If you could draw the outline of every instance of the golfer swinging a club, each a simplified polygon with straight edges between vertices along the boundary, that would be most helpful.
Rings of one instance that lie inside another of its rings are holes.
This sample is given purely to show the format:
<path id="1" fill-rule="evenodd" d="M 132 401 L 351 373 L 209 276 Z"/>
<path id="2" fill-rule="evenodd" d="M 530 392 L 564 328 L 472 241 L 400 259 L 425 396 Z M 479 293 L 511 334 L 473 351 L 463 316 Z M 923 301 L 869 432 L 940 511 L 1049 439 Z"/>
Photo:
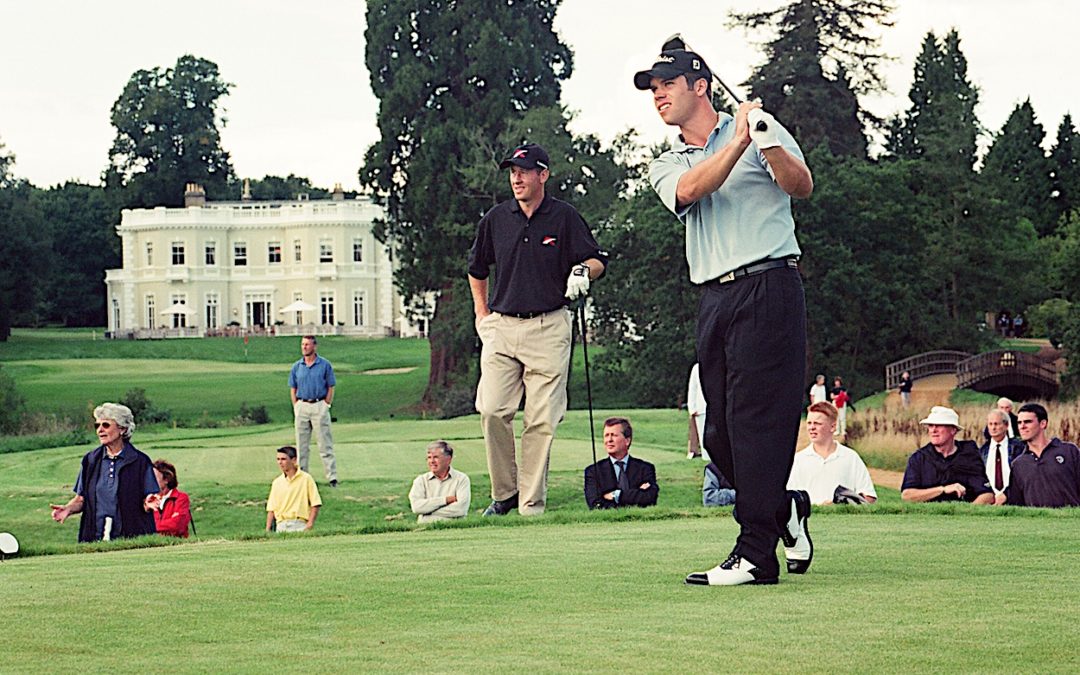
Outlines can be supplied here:
<path id="1" fill-rule="evenodd" d="M 736 518 L 741 530 L 732 552 L 712 569 L 687 575 L 686 583 L 705 585 L 776 584 L 780 574 L 775 545 L 783 537 L 789 572 L 802 573 L 809 567 L 813 549 L 805 525 L 811 509 L 806 492 L 785 491 L 800 423 L 806 342 L 804 294 L 796 262 L 801 252 L 796 241 L 790 199 L 809 197 L 813 188 L 812 176 L 793 137 L 755 102 L 740 102 L 735 118 L 712 107 L 712 73 L 703 58 L 677 37 L 666 42 L 651 68 L 635 73 L 634 84 L 640 90 L 651 90 L 653 103 L 663 122 L 679 128 L 679 138 L 649 166 L 649 180 L 663 202 L 685 226 L 686 251 L 692 283 L 703 285 L 697 328 L 697 353 L 707 410 L 704 444 L 717 466 L 736 490 Z"/>

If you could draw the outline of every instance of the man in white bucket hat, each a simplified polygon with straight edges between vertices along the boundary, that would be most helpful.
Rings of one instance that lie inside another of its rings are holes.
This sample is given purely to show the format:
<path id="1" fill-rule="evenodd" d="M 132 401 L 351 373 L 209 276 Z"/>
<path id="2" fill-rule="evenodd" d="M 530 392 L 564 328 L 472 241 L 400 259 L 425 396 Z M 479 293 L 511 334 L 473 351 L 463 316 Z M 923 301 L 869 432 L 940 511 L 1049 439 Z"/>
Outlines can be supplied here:
<path id="1" fill-rule="evenodd" d="M 993 491 L 987 480 L 977 446 L 973 441 L 957 441 L 955 437 L 962 430 L 957 413 L 953 409 L 942 406 L 934 406 L 927 417 L 919 422 L 927 428 L 930 443 L 920 448 L 909 458 L 901 487 L 901 496 L 904 501 L 917 502 L 965 501 L 980 504 L 989 504 L 993 502 Z"/>

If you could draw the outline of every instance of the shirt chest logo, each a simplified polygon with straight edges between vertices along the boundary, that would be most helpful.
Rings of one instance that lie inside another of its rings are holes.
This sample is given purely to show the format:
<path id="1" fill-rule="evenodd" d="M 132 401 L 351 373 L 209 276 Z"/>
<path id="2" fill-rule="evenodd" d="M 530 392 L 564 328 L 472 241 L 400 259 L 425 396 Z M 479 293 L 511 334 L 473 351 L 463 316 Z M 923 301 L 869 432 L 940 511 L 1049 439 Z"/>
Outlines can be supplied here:
<path id="1" fill-rule="evenodd" d="M 1060 464 L 1064 464 L 1064 457 L 1060 455 L 1059 455 L 1055 457 L 1055 461 Z"/>
<path id="2" fill-rule="evenodd" d="M 557 242 L 557 238 L 552 236 L 544 236 L 542 239 L 541 244 L 545 246 L 555 246 Z"/>

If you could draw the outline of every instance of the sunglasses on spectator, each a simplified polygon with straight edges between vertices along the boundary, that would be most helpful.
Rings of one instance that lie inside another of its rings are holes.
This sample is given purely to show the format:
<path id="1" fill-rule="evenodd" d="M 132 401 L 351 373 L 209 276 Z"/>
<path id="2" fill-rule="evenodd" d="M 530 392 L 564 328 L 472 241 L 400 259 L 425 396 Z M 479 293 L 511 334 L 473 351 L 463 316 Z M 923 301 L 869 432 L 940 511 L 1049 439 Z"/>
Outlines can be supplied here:
<path id="1" fill-rule="evenodd" d="M 111 428 L 112 423 L 107 421 L 100 422 L 94 422 L 94 429 L 102 428 L 107 429 Z"/>

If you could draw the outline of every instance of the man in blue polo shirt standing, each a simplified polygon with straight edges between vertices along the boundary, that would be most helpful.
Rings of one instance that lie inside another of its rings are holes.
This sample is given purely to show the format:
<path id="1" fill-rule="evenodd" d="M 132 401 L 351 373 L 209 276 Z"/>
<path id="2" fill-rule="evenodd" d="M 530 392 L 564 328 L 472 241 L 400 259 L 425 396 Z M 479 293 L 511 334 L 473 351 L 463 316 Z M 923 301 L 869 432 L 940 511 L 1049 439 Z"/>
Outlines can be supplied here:
<path id="1" fill-rule="evenodd" d="M 296 443 L 299 454 L 299 467 L 307 472 L 310 450 L 310 442 L 313 429 L 317 436 L 320 454 L 324 465 L 326 477 L 331 487 L 336 487 L 338 482 L 331 430 L 331 417 L 330 412 L 336 381 L 331 363 L 317 354 L 317 341 L 315 336 L 307 335 L 302 338 L 301 346 L 302 358 L 292 366 L 289 379 L 294 416 Z"/>
<path id="2" fill-rule="evenodd" d="M 791 197 L 807 198 L 813 190 L 812 176 L 793 137 L 755 102 L 741 103 L 734 118 L 712 106 L 712 74 L 704 59 L 679 40 L 667 42 L 651 68 L 637 73 L 633 82 L 638 89 L 651 91 L 654 106 L 664 123 L 680 128 L 679 138 L 649 166 L 649 180 L 663 202 L 685 226 L 686 251 L 692 283 L 703 285 L 697 329 L 697 352 L 702 386 L 708 410 L 703 445 L 736 492 L 736 517 L 741 529 L 736 545 L 726 559 L 710 570 L 687 575 L 686 583 L 705 585 L 772 584 L 778 581 L 777 539 L 783 538 L 789 573 L 805 573 L 814 552 L 805 525 L 810 512 L 809 496 L 803 491 L 786 491 L 800 424 L 806 344 L 806 319 L 803 289 L 796 262 L 799 255 L 791 209 Z"/>

